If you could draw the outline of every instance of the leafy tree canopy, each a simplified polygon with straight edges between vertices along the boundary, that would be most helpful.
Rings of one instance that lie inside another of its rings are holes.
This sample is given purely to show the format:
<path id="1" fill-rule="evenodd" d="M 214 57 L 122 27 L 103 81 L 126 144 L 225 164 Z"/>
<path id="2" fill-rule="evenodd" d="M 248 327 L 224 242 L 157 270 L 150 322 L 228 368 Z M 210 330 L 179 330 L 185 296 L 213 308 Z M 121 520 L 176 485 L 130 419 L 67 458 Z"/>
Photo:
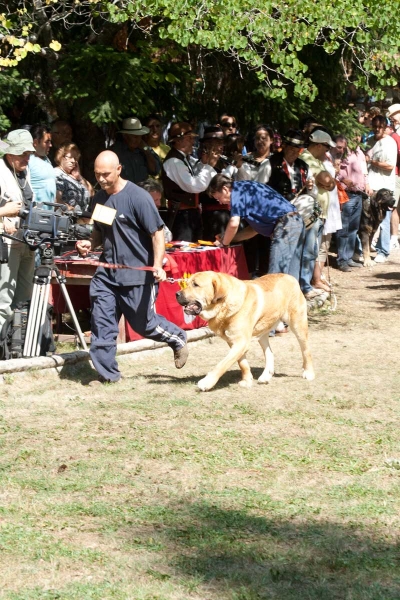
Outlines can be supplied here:
<path id="1" fill-rule="evenodd" d="M 358 82 L 365 88 L 376 84 L 380 87 L 393 84 L 392 69 L 396 66 L 400 43 L 392 4 L 375 0 L 288 0 L 280 2 L 269 0 L 205 0 L 200 3 L 196 0 L 142 0 L 138 1 L 120 0 L 98 2 L 91 0 L 35 0 L 3 3 L 4 12 L 0 13 L 0 32 L 2 36 L 2 66 L 14 66 L 31 52 L 40 52 L 40 36 L 46 34 L 48 48 L 58 52 L 61 47 L 55 31 L 61 26 L 66 29 L 77 24 L 101 30 L 101 20 L 117 23 L 128 21 L 152 35 L 153 30 L 161 39 L 175 41 L 184 48 L 193 45 L 226 53 L 241 64 L 254 70 L 260 79 L 269 86 L 274 97 L 284 97 L 288 83 L 293 83 L 295 95 L 314 99 L 317 91 L 307 64 L 301 54 L 307 48 L 321 47 L 328 54 L 339 52 L 344 76 Z"/>
<path id="2" fill-rule="evenodd" d="M 298 106 L 309 108 L 315 100 L 321 111 L 329 112 L 334 102 L 340 103 L 347 82 L 369 94 L 382 95 L 384 87 L 395 85 L 400 42 L 393 4 L 371 0 L 204 0 L 142 0 L 138 1 L 50 0 L 15 0 L 0 3 L 0 68 L 17 68 L 27 77 L 26 69 L 38 71 L 39 60 L 45 60 L 57 85 L 50 90 L 54 98 L 77 101 L 95 123 L 111 122 L 122 116 L 124 110 L 136 102 L 150 111 L 159 92 L 171 113 L 185 113 L 180 88 L 185 89 L 186 96 L 194 93 L 203 94 L 207 84 L 208 103 L 213 103 L 224 85 L 231 88 L 236 103 L 262 100 L 272 108 L 281 104 L 290 115 L 294 97 Z M 114 35 L 124 27 L 123 47 L 116 46 Z M 226 72 L 230 70 L 235 85 L 227 84 Z M 250 108 L 247 120 L 254 118 Z"/>

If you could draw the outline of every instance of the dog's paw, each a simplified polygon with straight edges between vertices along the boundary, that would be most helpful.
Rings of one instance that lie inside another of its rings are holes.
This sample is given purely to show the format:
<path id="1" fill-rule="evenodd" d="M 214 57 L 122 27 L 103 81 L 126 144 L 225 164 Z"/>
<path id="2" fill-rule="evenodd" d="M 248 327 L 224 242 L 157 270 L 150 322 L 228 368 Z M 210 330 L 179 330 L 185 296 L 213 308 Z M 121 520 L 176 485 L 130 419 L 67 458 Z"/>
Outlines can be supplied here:
<path id="1" fill-rule="evenodd" d="M 258 383 L 269 383 L 271 380 L 273 376 L 273 373 L 267 371 L 267 372 L 264 371 L 258 379 Z"/>
<path id="2" fill-rule="evenodd" d="M 311 381 L 315 379 L 315 375 L 314 371 L 309 369 L 310 370 L 304 370 L 303 373 L 303 378 L 309 380 L 307 381 Z"/>
<path id="3" fill-rule="evenodd" d="M 200 380 L 197 385 L 200 390 L 203 391 L 208 391 L 214 387 L 217 382 L 217 380 L 213 377 L 209 375 L 207 375 L 207 376 Z"/>
<path id="4" fill-rule="evenodd" d="M 364 261 L 363 266 L 366 267 L 371 267 L 375 264 L 374 263 L 371 258 L 366 258 L 368 259 L 364 259 Z"/>
<path id="5" fill-rule="evenodd" d="M 251 388 L 252 386 L 252 379 L 243 379 L 239 382 L 239 386 L 243 388 Z"/>

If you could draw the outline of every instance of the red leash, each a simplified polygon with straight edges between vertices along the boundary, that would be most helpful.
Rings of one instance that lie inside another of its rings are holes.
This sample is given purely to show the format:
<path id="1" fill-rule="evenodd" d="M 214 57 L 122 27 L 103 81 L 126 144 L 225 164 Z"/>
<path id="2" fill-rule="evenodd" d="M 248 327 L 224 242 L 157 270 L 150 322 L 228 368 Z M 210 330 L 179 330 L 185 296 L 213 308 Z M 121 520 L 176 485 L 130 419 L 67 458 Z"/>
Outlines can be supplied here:
<path id="1" fill-rule="evenodd" d="M 130 266 L 126 265 L 107 263 L 92 259 L 85 259 L 85 262 L 92 265 L 112 269 L 124 269 L 137 270 L 156 272 L 158 269 L 149 266 L 137 267 Z M 173 283 L 182 281 L 182 278 L 176 279 L 169 277 L 165 280 L 169 282 L 169 283 Z M 172 261 L 168 261 L 171 267 L 172 267 L 171 262 Z"/>
<path id="2" fill-rule="evenodd" d="M 150 271 L 154 272 L 158 270 L 158 269 L 149 266 L 137 267 L 125 265 L 102 262 L 92 259 L 86 259 L 85 257 L 85 262 L 92 265 L 96 266 L 100 266 L 105 268 L 114 269 L 124 269 L 137 270 Z"/>

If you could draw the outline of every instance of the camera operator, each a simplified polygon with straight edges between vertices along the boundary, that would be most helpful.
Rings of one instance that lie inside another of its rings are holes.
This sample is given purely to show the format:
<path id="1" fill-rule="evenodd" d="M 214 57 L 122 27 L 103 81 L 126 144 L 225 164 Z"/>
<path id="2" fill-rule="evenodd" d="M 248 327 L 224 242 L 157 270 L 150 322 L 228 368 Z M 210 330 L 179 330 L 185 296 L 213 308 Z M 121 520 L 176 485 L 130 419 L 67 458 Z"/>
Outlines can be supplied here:
<path id="1" fill-rule="evenodd" d="M 2 201 L 0 211 L 0 216 L 3 222 L 3 232 L 18 238 L 20 241 L 3 238 L 8 247 L 8 263 L 1 264 L 0 269 L 0 329 L 16 304 L 29 300 L 32 292 L 34 268 L 34 253 L 22 240 L 22 232 L 18 215 L 21 209 L 30 205 L 33 196 L 28 165 L 30 157 L 35 151 L 31 134 L 27 130 L 19 129 L 10 132 L 4 141 L 8 146 L 3 157 L 0 161 L 0 190 Z"/>

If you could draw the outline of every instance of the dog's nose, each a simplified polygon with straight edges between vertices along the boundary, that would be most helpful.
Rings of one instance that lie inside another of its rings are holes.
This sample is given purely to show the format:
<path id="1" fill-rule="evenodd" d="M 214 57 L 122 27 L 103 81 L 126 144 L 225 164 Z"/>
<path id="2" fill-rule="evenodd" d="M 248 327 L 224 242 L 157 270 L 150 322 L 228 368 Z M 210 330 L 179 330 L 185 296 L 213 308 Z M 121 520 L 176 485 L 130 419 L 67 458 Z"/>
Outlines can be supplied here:
<path id="1" fill-rule="evenodd" d="M 176 293 L 176 299 L 179 300 L 181 296 L 182 292 L 182 290 L 181 290 L 177 292 Z"/>

